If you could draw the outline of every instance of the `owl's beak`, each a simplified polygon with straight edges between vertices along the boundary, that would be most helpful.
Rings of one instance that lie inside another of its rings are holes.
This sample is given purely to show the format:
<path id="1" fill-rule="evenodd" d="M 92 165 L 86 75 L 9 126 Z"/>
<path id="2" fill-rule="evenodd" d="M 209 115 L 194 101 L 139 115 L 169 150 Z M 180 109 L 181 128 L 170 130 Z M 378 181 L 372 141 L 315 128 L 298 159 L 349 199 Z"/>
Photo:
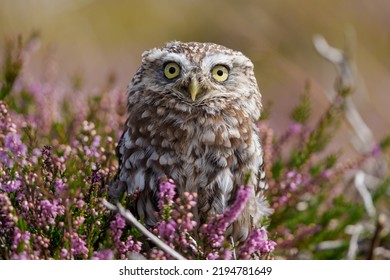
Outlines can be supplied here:
<path id="1" fill-rule="evenodd" d="M 190 85 L 189 86 L 189 90 L 191 97 L 192 101 L 195 101 L 196 100 L 196 96 L 198 93 L 200 88 L 199 83 L 197 79 L 191 79 Z"/>

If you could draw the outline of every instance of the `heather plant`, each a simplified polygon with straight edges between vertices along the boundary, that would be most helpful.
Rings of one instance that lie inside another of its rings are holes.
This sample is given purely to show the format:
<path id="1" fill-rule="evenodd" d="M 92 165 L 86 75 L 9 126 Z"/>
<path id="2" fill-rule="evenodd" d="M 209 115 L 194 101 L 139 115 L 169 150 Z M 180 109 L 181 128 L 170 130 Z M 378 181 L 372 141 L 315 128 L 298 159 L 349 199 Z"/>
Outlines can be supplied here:
<path id="1" fill-rule="evenodd" d="M 38 37 L 34 33 L 26 42 L 19 38 L 14 43 L 11 39 L 6 42 L 0 73 L 0 259 L 124 259 L 128 258 L 173 259 L 173 255 L 150 241 L 126 216 L 107 207 L 103 202 L 107 195 L 107 187 L 117 168 L 115 147 L 125 116 L 125 91 L 116 89 L 111 79 L 101 87 L 101 91 L 90 95 L 78 79 L 67 87 L 62 87 L 47 81 L 37 81 L 29 78 L 23 67 L 37 44 Z M 336 94 L 324 114 L 315 124 L 309 122 L 311 115 L 310 88 L 306 88 L 299 103 L 293 108 L 290 116 L 291 122 L 284 133 L 277 135 L 264 118 L 259 123 L 259 129 L 265 150 L 264 154 L 269 187 L 266 194 L 274 212 L 270 218 L 264 221 L 264 228 L 253 229 L 246 241 L 235 244 L 227 235 L 230 225 L 240 214 L 250 194 L 251 188 L 243 183 L 232 206 L 202 225 L 196 225 L 190 211 L 196 204 L 197 193 L 186 193 L 178 199 L 174 182 L 168 178 L 160 178 L 158 213 L 161 218 L 155 227 L 148 230 L 164 243 L 186 259 L 245 259 L 300 258 L 334 259 L 347 258 L 385 258 L 390 244 L 389 228 L 384 215 L 388 212 L 390 178 L 388 173 L 379 171 L 387 168 L 386 152 L 390 142 L 389 137 L 372 144 L 352 158 L 332 149 L 332 139 L 339 124 L 347 114 L 348 101 L 353 89 L 344 72 L 339 72 Z M 120 201 L 127 209 L 136 196 L 124 195 Z"/>

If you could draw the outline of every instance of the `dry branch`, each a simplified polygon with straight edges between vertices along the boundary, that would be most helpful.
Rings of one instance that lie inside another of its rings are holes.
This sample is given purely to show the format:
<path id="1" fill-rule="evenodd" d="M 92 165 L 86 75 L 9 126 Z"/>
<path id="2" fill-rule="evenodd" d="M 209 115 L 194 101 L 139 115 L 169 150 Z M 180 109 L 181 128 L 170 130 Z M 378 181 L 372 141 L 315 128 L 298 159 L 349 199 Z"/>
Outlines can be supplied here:
<path id="1" fill-rule="evenodd" d="M 111 210 L 116 211 L 127 221 L 130 223 L 135 227 L 143 234 L 147 237 L 157 246 L 177 260 L 186 260 L 186 258 L 185 258 L 166 244 L 148 230 L 133 216 L 131 212 L 125 209 L 119 202 L 115 205 L 112 204 L 104 199 L 103 198 L 103 203 L 107 208 Z"/>

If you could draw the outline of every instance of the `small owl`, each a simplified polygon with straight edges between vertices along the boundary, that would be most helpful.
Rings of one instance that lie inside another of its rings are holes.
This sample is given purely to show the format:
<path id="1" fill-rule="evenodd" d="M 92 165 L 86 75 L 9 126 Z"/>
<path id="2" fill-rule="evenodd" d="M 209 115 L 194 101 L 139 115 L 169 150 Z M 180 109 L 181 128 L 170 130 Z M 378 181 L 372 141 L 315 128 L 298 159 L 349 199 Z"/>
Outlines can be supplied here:
<path id="1" fill-rule="evenodd" d="M 174 180 L 179 196 L 186 192 L 197 192 L 197 204 L 194 210 L 194 218 L 199 225 L 207 221 L 208 217 L 221 213 L 233 203 L 238 189 L 250 174 L 248 185 L 253 186 L 253 192 L 242 214 L 229 229 L 229 233 L 236 241 L 244 240 L 252 228 L 259 226 L 261 218 L 270 212 L 262 193 L 266 187 L 261 144 L 259 140 L 256 123 L 260 116 L 262 106 L 260 94 L 253 70 L 253 63 L 241 53 L 213 43 L 181 42 L 173 41 L 160 48 L 151 49 L 142 54 L 142 63 L 128 87 L 128 116 L 125 129 L 117 147 L 119 162 L 118 172 L 108 194 L 117 199 L 125 190 L 132 194 L 138 191 L 138 196 L 131 210 L 148 226 L 153 226 L 158 221 L 157 210 L 157 195 L 159 188 L 159 179 L 164 176 Z"/>

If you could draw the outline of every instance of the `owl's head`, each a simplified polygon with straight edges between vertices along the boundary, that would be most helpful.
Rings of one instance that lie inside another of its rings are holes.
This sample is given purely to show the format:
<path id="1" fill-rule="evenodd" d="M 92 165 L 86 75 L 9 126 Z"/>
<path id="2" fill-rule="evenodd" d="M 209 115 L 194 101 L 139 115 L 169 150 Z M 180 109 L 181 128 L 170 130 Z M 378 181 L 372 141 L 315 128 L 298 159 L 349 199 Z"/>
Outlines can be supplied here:
<path id="1" fill-rule="evenodd" d="M 232 50 L 223 46 L 211 43 L 202 43 L 192 42 L 186 43 L 175 41 L 167 44 L 161 48 L 155 48 L 142 53 L 142 65 L 133 79 L 129 89 L 129 99 L 136 92 L 143 92 L 145 97 L 156 102 L 160 106 L 170 107 L 175 106 L 184 111 L 205 110 L 210 113 L 216 113 L 229 107 L 233 107 L 244 112 L 255 119 L 259 118 L 261 107 L 261 95 L 259 91 L 253 70 L 253 63 L 240 52 Z"/>

